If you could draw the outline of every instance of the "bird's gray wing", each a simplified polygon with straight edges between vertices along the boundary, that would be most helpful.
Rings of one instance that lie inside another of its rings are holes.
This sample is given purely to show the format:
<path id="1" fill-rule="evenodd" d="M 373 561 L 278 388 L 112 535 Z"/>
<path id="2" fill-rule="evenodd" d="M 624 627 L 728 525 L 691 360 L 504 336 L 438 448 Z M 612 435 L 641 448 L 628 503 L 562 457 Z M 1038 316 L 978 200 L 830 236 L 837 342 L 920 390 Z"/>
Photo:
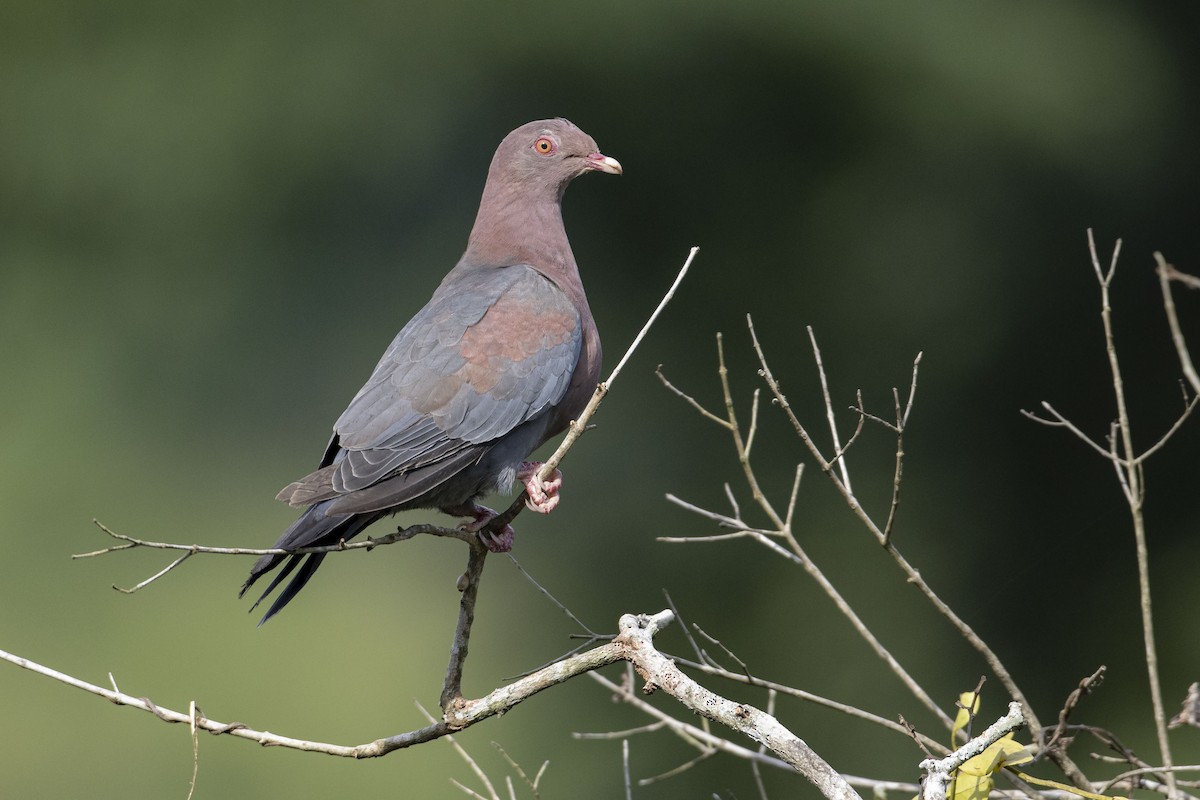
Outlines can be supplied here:
<path id="1" fill-rule="evenodd" d="M 477 461 L 485 447 L 537 416 L 550 412 L 566 392 L 583 343 L 579 312 L 554 284 L 527 265 L 501 267 L 452 271 L 429 302 L 396 336 L 371 376 L 335 424 L 335 434 L 322 469 L 284 489 L 279 498 L 299 507 L 365 489 L 396 475 L 410 473 L 419 478 L 407 489 L 399 481 L 395 496 L 372 497 L 369 510 L 406 503 Z"/>

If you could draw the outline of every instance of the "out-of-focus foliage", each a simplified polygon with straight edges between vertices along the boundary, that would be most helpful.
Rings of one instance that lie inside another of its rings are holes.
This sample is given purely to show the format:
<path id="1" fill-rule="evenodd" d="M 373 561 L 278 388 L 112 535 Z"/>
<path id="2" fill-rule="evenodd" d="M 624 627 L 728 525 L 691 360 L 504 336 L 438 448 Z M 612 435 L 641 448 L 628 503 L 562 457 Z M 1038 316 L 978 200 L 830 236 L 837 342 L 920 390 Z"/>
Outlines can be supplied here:
<path id="1" fill-rule="evenodd" d="M 997 649 L 1048 719 L 1080 676 L 1108 663 L 1109 681 L 1081 712 L 1148 757 L 1154 750 L 1139 642 L 1132 545 L 1112 470 L 1064 434 L 1032 425 L 1016 412 L 1049 398 L 1099 438 L 1113 415 L 1084 229 L 1127 240 L 1114 297 L 1137 439 L 1151 444 L 1180 407 L 1174 363 L 1153 282 L 1151 252 L 1159 248 L 1183 270 L 1199 272 L 1196 11 L 1189 4 L 953 3 L 38 3 L 10 0 L 0 17 L 0 647 L 133 694 L 291 735 L 352 743 L 422 725 L 411 699 L 435 704 L 453 622 L 462 554 L 454 542 L 422 541 L 334 558 L 288 613 L 259 630 L 235 597 L 248 560 L 204 558 L 131 598 L 107 588 L 136 583 L 166 562 L 144 552 L 73 563 L 67 555 L 103 546 L 92 516 L 134 536 L 265 547 L 292 518 L 272 495 L 315 464 L 331 424 L 390 339 L 461 253 L 493 147 L 510 128 L 536 117 L 569 116 L 626 166 L 621 179 L 584 179 L 571 188 L 564 213 L 612 362 L 639 327 L 693 243 L 703 248 L 690 278 L 568 461 L 565 503 L 551 518 L 520 518 L 517 557 L 595 628 L 614 628 L 620 612 L 658 610 L 668 588 L 682 612 L 739 654 L 756 674 L 853 702 L 943 736 L 803 577 L 749 542 L 681 548 L 654 539 L 712 529 L 663 501 L 664 491 L 717 506 L 725 481 L 748 503 L 727 438 L 658 386 L 653 365 L 705 402 L 717 401 L 713 333 L 723 329 L 736 389 L 747 402 L 756 380 L 743 317 L 749 311 L 797 411 L 821 419 L 803 325 L 814 324 L 840 407 L 862 387 L 869 408 L 884 416 L 917 351 L 925 351 L 895 541 Z M 184 797 L 192 765 L 187 731 L 0 665 L 5 745 L 0 761 L 0 795 L 7 797 Z M 797 525 L 808 549 L 919 679 L 948 698 L 984 670 L 909 589 L 814 473 L 805 476 Z M 441 742 L 371 763 L 354 763 L 202 737 L 198 797 L 456 797 L 447 777 L 472 778 Z M 460 737 L 494 776 L 505 772 L 492 739 L 530 770 L 551 758 L 542 797 L 620 796 L 619 745 L 570 740 L 569 731 L 627 728 L 640 720 L 579 680 Z M 1200 436 L 1190 429 L 1149 465 L 1149 516 L 1165 686 L 1179 697 L 1197 676 L 1194 467 Z M 479 693 L 568 649 L 566 621 L 501 558 L 485 577 L 465 689 Z M 843 771 L 914 780 L 921 755 L 908 741 L 781 701 L 780 717 Z M 754 796 L 747 767 L 717 757 L 636 797 Z M 767 406 L 754 457 L 782 505 L 801 448 Z M 876 428 L 850 454 L 857 491 L 879 511 L 890 495 L 892 443 Z M 689 756 L 679 742 L 645 737 L 633 741 L 632 771 L 649 777 Z M 1200 348 L 1200 301 L 1179 299 Z M 1180 762 L 1200 758 L 1182 731 Z M 683 639 L 668 630 L 662 646 L 683 651 Z M 718 686 L 751 704 L 764 697 Z M 795 779 L 767 775 L 778 793 Z"/>

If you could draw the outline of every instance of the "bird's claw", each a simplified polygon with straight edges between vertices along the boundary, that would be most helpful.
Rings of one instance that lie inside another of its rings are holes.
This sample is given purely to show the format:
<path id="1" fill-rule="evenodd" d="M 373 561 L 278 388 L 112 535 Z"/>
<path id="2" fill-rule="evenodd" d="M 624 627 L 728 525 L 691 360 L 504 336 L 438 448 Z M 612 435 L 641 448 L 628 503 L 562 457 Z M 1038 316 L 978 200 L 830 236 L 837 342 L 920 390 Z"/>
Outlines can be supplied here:
<path id="1" fill-rule="evenodd" d="M 517 477 L 524 485 L 527 493 L 526 506 L 532 511 L 544 514 L 550 513 L 558 504 L 560 499 L 559 492 L 563 483 L 563 477 L 561 471 L 555 468 L 545 480 L 539 478 L 537 473 L 543 463 L 528 461 L 521 464 L 517 473 Z"/>
<path id="2" fill-rule="evenodd" d="M 474 518 L 458 527 L 462 530 L 477 534 L 479 539 L 490 552 L 498 553 L 511 551 L 515 537 L 515 532 L 510 524 L 506 524 L 497 531 L 491 531 L 486 528 L 492 520 L 499 516 L 497 512 L 487 507 L 480 505 L 475 505 L 471 508 L 462 510 Z"/>

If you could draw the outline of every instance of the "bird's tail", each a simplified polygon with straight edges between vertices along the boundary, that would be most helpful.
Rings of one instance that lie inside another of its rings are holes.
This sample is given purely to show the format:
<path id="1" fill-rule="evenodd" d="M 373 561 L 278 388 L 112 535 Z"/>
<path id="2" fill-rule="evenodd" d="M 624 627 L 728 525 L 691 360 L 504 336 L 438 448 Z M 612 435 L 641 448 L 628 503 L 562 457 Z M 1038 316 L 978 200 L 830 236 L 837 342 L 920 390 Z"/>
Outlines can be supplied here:
<path id="1" fill-rule="evenodd" d="M 383 512 L 355 514 L 326 514 L 329 502 L 321 502 L 311 506 L 282 534 L 274 548 L 287 550 L 331 545 L 349 540 L 383 515 Z M 292 579 L 277 597 L 259 623 L 260 626 L 285 607 L 307 583 L 323 561 L 325 553 L 289 554 L 271 554 L 262 556 L 253 566 L 239 593 L 240 598 L 262 576 L 278 567 L 283 561 L 287 562 L 251 607 L 251 612 L 290 575 L 300 567 Z"/>

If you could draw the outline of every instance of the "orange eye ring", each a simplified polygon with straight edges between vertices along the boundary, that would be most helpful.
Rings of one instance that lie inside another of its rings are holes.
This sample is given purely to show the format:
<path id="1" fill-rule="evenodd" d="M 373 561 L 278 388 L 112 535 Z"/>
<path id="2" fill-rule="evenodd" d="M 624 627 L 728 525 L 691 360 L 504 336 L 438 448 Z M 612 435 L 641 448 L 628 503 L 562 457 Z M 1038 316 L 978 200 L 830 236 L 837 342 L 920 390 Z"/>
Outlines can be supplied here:
<path id="1" fill-rule="evenodd" d="M 553 139 L 548 136 L 541 136 L 533 143 L 533 148 L 538 154 L 547 156 L 555 153 L 557 149 L 556 144 Z"/>

